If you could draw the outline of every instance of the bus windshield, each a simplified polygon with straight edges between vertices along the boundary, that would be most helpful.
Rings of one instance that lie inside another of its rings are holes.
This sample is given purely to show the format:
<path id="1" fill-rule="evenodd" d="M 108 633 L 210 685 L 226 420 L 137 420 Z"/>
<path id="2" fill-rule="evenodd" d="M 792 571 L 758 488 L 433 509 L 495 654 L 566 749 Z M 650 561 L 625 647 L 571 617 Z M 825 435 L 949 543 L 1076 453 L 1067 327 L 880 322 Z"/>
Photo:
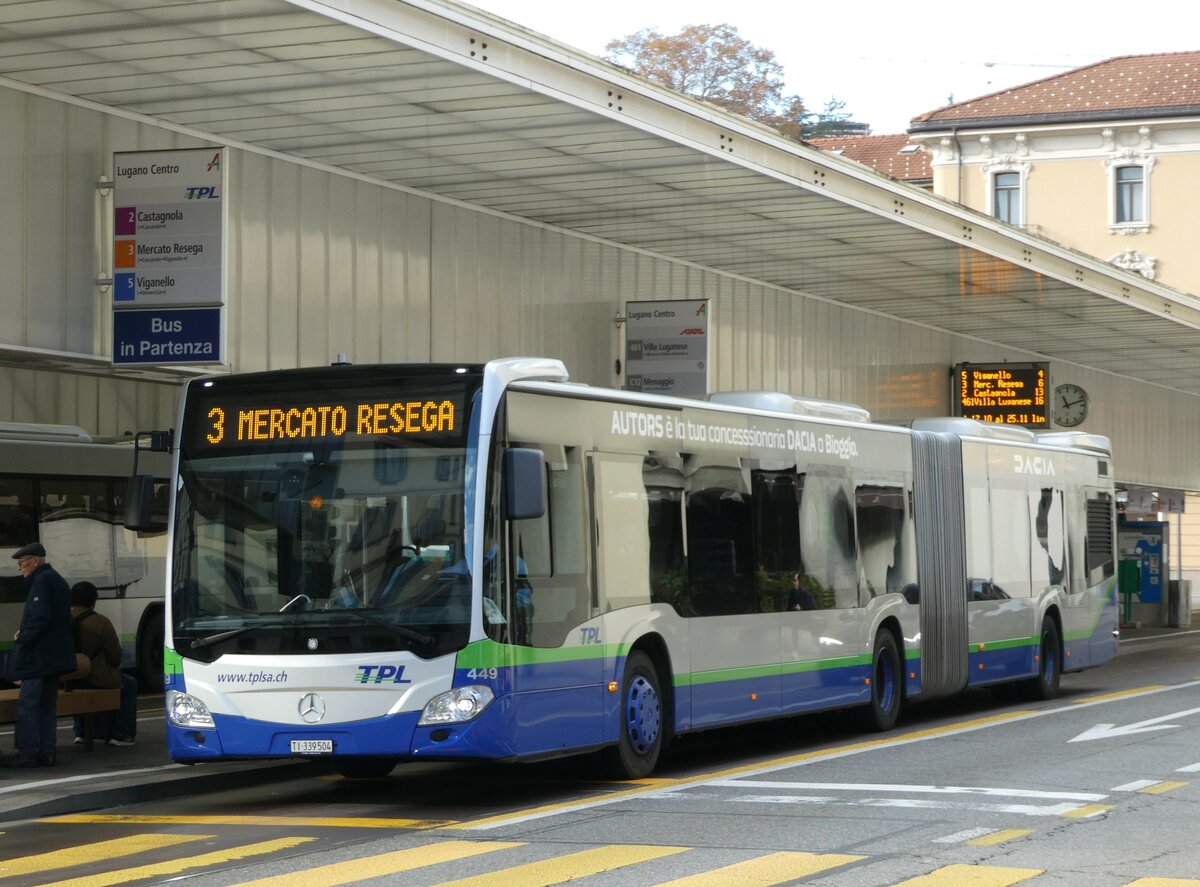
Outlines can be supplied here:
<path id="1" fill-rule="evenodd" d="M 321 396 L 309 390 L 272 393 L 258 388 L 250 399 L 221 388 L 192 397 L 185 410 L 176 501 L 171 615 L 174 647 L 181 656 L 210 662 L 227 653 L 271 654 L 344 653 L 407 650 L 427 659 L 460 649 L 468 639 L 472 597 L 464 543 L 470 531 L 466 492 L 474 474 L 474 451 L 466 447 L 467 389 L 459 378 L 451 391 L 427 378 L 418 384 L 354 387 L 352 396 Z"/>

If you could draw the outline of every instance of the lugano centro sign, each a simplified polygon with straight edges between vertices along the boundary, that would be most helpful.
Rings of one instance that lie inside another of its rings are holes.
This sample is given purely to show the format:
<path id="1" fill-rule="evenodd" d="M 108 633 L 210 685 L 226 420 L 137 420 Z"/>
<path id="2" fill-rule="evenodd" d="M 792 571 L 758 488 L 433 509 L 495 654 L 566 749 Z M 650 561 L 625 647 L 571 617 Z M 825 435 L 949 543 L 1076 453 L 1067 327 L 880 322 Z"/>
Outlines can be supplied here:
<path id="1" fill-rule="evenodd" d="M 113 304 L 113 365 L 180 364 L 197 365 L 222 363 L 222 313 L 225 301 L 223 248 L 224 214 L 224 148 L 205 148 L 140 152 L 114 153 Z"/>

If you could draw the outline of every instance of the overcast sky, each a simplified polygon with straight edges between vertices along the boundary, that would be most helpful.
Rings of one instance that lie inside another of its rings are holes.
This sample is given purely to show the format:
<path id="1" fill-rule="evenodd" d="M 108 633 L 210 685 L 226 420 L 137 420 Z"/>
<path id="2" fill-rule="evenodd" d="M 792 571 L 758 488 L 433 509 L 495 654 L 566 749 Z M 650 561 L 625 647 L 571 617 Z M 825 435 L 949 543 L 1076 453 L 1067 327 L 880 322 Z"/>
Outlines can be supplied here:
<path id="1" fill-rule="evenodd" d="M 903 133 L 912 117 L 954 101 L 961 101 L 1120 55 L 1200 50 L 1200 5 L 1193 0 L 1146 0 L 1133 4 L 1111 0 L 1047 0 L 1033 5 L 960 4 L 950 7 L 864 0 L 786 4 L 773 0 L 743 0 L 739 4 L 712 0 L 611 0 L 596 4 L 570 0 L 475 0 L 472 5 L 595 55 L 602 56 L 606 42 L 651 27 L 673 34 L 686 25 L 730 23 L 749 42 L 772 51 L 784 69 L 786 95 L 799 94 L 813 111 L 821 111 L 831 96 L 841 100 L 853 119 L 870 124 L 873 133 Z"/>

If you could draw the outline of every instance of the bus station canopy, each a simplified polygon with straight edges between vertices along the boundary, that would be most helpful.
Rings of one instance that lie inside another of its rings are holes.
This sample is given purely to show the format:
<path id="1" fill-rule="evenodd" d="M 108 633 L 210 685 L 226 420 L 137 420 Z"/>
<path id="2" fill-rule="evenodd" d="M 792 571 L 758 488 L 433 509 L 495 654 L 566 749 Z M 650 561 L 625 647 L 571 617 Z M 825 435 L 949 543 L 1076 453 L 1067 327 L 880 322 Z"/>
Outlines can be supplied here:
<path id="1" fill-rule="evenodd" d="M 59 97 L 210 141 L 274 155 L 711 268 L 728 274 L 1024 351 L 1032 358 L 1062 361 L 1200 395 L 1200 309 L 1192 297 L 790 139 L 480 10 L 446 0 L 0 0 L 0 81 L 11 88 Z"/>

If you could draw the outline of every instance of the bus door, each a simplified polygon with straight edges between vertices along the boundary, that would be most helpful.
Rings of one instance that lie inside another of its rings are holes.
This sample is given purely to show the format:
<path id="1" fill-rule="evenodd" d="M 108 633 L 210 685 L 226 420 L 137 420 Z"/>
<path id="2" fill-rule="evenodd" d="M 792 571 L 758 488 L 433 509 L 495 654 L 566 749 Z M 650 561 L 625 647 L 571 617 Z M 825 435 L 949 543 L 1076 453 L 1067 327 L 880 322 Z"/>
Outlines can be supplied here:
<path id="1" fill-rule="evenodd" d="M 757 593 L 753 498 L 747 470 L 714 457 L 706 464 L 699 464 L 688 474 L 685 498 L 687 581 L 686 609 L 690 637 L 692 725 L 697 728 L 776 715 L 782 711 L 780 660 L 780 613 L 761 613 Z"/>
<path id="2" fill-rule="evenodd" d="M 603 644 L 605 680 L 621 681 L 629 641 L 652 631 L 666 639 L 676 674 L 687 667 L 686 644 L 680 633 L 679 620 L 659 618 L 660 610 L 652 610 L 650 604 L 667 604 L 676 609 L 685 606 L 681 596 L 685 587 L 681 513 L 681 475 L 670 463 L 671 457 L 594 451 L 589 454 L 594 538 L 597 619 L 595 627 Z M 610 740 L 620 734 L 620 692 L 605 700 L 604 731 Z M 687 724 L 686 691 L 669 697 L 677 702 L 672 718 L 678 724 Z"/>
<path id="3" fill-rule="evenodd" d="M 510 542 L 511 642 L 527 650 L 518 653 L 513 686 L 515 707 L 512 742 L 518 754 L 529 755 L 601 744 L 603 721 L 605 640 L 593 616 L 584 460 L 581 448 L 552 444 L 521 444 L 543 450 L 547 475 L 547 510 L 541 518 L 512 521 Z"/>

